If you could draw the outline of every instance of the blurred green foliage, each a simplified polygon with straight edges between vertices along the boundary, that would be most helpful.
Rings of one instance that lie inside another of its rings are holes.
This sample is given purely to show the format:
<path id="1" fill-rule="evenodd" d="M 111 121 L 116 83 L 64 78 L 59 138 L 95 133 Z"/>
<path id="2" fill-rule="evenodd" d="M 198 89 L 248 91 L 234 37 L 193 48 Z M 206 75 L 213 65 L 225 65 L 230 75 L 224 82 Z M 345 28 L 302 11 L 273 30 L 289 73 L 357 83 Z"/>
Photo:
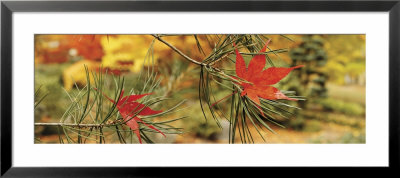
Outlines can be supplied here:
<path id="1" fill-rule="evenodd" d="M 302 117 L 297 117 L 299 118 L 292 119 L 284 123 L 285 127 L 296 130 L 297 131 L 303 131 L 305 127 L 305 124 L 306 120 Z"/>
<path id="2" fill-rule="evenodd" d="M 320 122 L 316 120 L 312 120 L 308 122 L 307 122 L 305 126 L 304 131 L 309 132 L 317 132 L 321 130 L 322 129 L 321 126 L 322 125 L 321 122 Z"/>
<path id="3" fill-rule="evenodd" d="M 301 43 L 297 47 L 290 50 L 289 54 L 292 60 L 292 66 L 301 65 L 306 65 L 299 70 L 294 71 L 290 81 L 297 81 L 296 83 L 292 82 L 291 89 L 295 90 L 301 95 L 309 97 L 327 97 L 327 89 L 325 86 L 326 80 L 328 75 L 322 71 L 321 72 L 321 67 L 325 66 L 328 60 L 328 57 L 324 48 L 324 39 L 319 35 L 304 35 Z"/>
<path id="4" fill-rule="evenodd" d="M 366 142 L 365 130 L 362 134 L 358 133 L 346 132 L 344 134 L 337 138 L 333 138 L 328 136 L 323 135 L 316 138 L 313 138 L 309 140 L 312 143 L 344 143 L 342 144 L 349 143 L 356 144 L 361 143 L 361 144 Z"/>
<path id="5" fill-rule="evenodd" d="M 342 113 L 348 115 L 357 116 L 361 116 L 365 114 L 365 107 L 359 104 L 355 103 L 346 102 L 339 100 L 331 98 L 326 98 L 318 100 L 318 103 L 322 106 L 324 110 L 329 111 Z"/>
<path id="6" fill-rule="evenodd" d="M 312 132 L 317 132 L 321 130 L 322 129 L 321 126 L 322 125 L 321 121 L 315 120 L 309 120 L 302 117 L 297 118 L 293 119 L 292 119 L 285 123 L 285 125 L 286 127 L 297 131 Z"/>
<path id="7" fill-rule="evenodd" d="M 348 126 L 356 129 L 360 129 L 365 128 L 365 118 L 361 117 L 354 117 L 343 114 L 336 114 L 331 112 L 321 111 L 306 111 L 301 115 L 304 117 L 310 120 L 317 120 L 321 122 L 332 123 L 334 123 L 338 125 Z"/>
<path id="8" fill-rule="evenodd" d="M 61 77 L 63 69 L 69 64 L 66 63 L 62 64 L 37 65 L 35 65 L 35 90 L 39 89 L 49 93 L 43 101 L 38 106 L 35 113 L 35 121 L 39 120 L 43 117 L 57 118 L 61 117 L 69 103 L 69 98 L 65 93 L 63 89 Z"/>

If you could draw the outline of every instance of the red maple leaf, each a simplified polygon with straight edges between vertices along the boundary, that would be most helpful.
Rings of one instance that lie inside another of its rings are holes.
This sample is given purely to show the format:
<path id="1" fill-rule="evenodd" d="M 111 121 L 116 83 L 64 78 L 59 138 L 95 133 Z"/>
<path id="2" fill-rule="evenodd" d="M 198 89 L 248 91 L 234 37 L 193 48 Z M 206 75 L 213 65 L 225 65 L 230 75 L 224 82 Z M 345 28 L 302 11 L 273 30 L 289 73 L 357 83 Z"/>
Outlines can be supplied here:
<path id="1" fill-rule="evenodd" d="M 247 95 L 252 101 L 260 105 L 260 101 L 259 98 L 262 98 L 270 100 L 284 99 L 289 100 L 296 100 L 298 99 L 289 98 L 276 88 L 269 85 L 273 85 L 277 83 L 290 73 L 294 69 L 299 68 L 304 66 L 302 65 L 288 68 L 282 67 L 271 67 L 263 71 L 266 63 L 266 58 L 265 54 L 258 54 L 253 57 L 250 62 L 247 68 L 245 62 L 234 43 L 236 55 L 236 75 L 241 79 L 248 82 L 243 82 L 237 83 L 243 87 L 243 92 L 242 90 L 241 96 Z M 263 48 L 259 53 L 265 53 L 269 40 Z"/>
<path id="2" fill-rule="evenodd" d="M 131 95 L 123 97 L 124 91 L 123 89 L 117 103 L 112 99 L 107 96 L 103 93 L 104 96 L 113 103 L 117 105 L 117 110 L 118 108 L 119 112 L 128 126 L 134 131 L 138 138 L 140 143 L 142 143 L 140 135 L 139 127 L 139 123 L 137 122 L 140 122 L 150 128 L 160 133 L 165 137 L 165 134 L 153 126 L 146 123 L 137 116 L 155 115 L 154 114 L 162 113 L 161 109 L 160 111 L 155 111 L 141 103 L 135 101 L 147 95 L 151 95 L 152 93 L 143 94 L 139 95 Z"/>

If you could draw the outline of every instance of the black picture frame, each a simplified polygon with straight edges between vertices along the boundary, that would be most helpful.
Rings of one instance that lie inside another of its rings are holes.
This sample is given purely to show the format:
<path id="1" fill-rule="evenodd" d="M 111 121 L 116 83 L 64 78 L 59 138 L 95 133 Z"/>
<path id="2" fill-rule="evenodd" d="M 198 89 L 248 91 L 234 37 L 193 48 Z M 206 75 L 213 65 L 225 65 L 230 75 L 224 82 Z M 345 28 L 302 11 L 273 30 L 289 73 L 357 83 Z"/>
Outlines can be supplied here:
<path id="1" fill-rule="evenodd" d="M 1 176 L 10 177 L 117 177 L 140 176 L 164 176 L 170 173 L 179 174 L 174 168 L 159 168 L 102 167 L 78 168 L 80 167 L 68 168 L 21 168 L 12 166 L 12 60 L 12 20 L 14 12 L 112 12 L 135 11 L 139 12 L 148 11 L 155 11 L 164 12 L 177 11 L 181 12 L 190 11 L 218 11 L 233 12 L 237 11 L 252 12 L 279 12 L 283 11 L 298 12 L 311 12 L 315 11 L 328 12 L 389 12 L 389 109 L 389 143 L 389 167 L 377 169 L 385 171 L 399 169 L 399 137 L 400 131 L 399 122 L 400 114 L 397 110 L 399 106 L 400 96 L 400 88 L 399 84 L 400 78 L 400 34 L 400 0 L 388 1 L 302 1 L 1 1 L 1 66 L 0 70 L 1 78 Z M 193 173 L 205 174 L 195 168 L 185 168 Z M 298 172 L 308 172 L 308 169 L 302 169 Z M 329 174 L 341 174 L 333 171 Z M 219 169 L 218 172 L 223 171 Z"/>

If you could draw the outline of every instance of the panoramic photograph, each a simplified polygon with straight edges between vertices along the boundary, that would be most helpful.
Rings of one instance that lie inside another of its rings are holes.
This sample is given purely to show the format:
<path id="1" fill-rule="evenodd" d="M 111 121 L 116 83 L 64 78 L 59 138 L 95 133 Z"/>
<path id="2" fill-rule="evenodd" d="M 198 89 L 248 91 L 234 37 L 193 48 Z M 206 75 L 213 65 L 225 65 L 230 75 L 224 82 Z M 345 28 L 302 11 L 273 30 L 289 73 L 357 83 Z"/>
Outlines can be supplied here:
<path id="1" fill-rule="evenodd" d="M 366 91 L 366 73 L 365 34 L 35 34 L 34 56 L 35 64 L 34 89 L 34 144 L 366 144 Z"/>

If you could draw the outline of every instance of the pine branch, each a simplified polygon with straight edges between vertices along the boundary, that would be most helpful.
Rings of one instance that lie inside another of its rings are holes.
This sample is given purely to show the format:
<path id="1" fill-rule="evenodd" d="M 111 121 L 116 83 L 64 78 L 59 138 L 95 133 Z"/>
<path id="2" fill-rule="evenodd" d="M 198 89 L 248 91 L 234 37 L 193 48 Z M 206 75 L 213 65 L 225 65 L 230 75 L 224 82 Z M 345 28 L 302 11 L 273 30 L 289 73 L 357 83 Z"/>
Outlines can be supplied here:
<path id="1" fill-rule="evenodd" d="M 159 41 L 163 43 L 179 54 L 187 60 L 195 64 L 200 65 L 206 66 L 207 64 L 202 63 L 195 60 L 189 57 L 178 49 L 169 43 L 162 39 L 160 39 L 162 38 L 156 35 L 151 35 L 154 37 Z"/>
<path id="2" fill-rule="evenodd" d="M 211 66 L 218 62 L 224 58 L 234 53 L 232 52 L 228 52 L 230 53 L 227 53 L 218 59 L 215 60 L 208 64 L 209 65 Z"/>
<path id="3" fill-rule="evenodd" d="M 161 38 L 160 36 L 156 35 L 151 35 L 154 37 L 159 41 L 163 43 L 179 54 L 184 58 L 189 61 L 197 65 L 204 66 L 206 69 L 209 68 L 215 71 L 222 76 L 226 77 L 233 81 L 238 82 L 250 83 L 250 84 L 252 83 L 244 80 L 239 81 L 239 80 L 230 76 L 226 74 L 221 70 L 218 68 L 213 67 L 208 64 L 197 61 L 189 57 L 181 51 L 171 44 Z M 212 66 L 218 59 L 217 60 L 211 63 Z M 226 57 L 225 55 L 220 58 Z"/>

